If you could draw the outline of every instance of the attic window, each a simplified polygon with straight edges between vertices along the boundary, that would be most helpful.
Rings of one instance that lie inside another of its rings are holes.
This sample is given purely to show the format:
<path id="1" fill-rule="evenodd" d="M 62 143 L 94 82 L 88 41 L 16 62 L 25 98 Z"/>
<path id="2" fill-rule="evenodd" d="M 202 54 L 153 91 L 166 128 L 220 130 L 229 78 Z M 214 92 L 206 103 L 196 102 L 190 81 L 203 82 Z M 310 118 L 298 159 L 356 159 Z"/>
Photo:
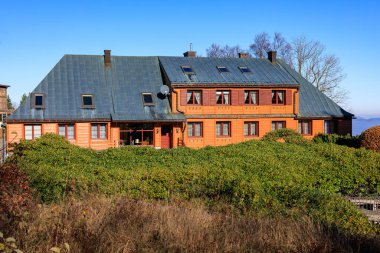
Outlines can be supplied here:
<path id="1" fill-rule="evenodd" d="M 186 74 L 195 74 L 195 73 L 192 68 L 191 66 L 181 66 L 182 71 Z"/>
<path id="2" fill-rule="evenodd" d="M 87 94 L 83 94 L 82 97 L 82 108 L 87 108 L 91 109 L 95 108 L 94 102 L 93 95 Z"/>
<path id="3" fill-rule="evenodd" d="M 217 66 L 217 69 L 220 71 L 218 72 L 225 73 L 230 71 L 226 68 L 228 67 L 221 66 Z"/>
<path id="4" fill-rule="evenodd" d="M 144 93 L 142 94 L 143 98 L 143 101 L 144 105 L 154 105 L 153 100 L 152 94 L 150 93 Z"/>
<path id="5" fill-rule="evenodd" d="M 32 97 L 32 106 L 37 109 L 41 109 L 44 108 L 45 104 L 44 94 L 33 94 Z"/>
<path id="6" fill-rule="evenodd" d="M 239 69 L 242 73 L 251 73 L 251 71 L 248 67 L 244 66 L 240 66 L 238 67 Z"/>

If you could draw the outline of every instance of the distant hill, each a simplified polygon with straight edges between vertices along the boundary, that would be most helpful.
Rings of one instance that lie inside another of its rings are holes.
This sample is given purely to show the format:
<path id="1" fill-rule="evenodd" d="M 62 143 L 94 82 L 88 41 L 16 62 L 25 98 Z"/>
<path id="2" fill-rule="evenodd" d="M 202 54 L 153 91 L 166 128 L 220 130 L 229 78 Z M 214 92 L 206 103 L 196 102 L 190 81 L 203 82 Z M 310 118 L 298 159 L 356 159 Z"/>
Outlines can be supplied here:
<path id="1" fill-rule="evenodd" d="M 369 128 L 373 126 L 380 125 L 380 118 L 372 118 L 368 119 L 360 118 L 356 118 L 358 119 L 353 119 L 353 135 L 359 135 L 364 131 Z"/>

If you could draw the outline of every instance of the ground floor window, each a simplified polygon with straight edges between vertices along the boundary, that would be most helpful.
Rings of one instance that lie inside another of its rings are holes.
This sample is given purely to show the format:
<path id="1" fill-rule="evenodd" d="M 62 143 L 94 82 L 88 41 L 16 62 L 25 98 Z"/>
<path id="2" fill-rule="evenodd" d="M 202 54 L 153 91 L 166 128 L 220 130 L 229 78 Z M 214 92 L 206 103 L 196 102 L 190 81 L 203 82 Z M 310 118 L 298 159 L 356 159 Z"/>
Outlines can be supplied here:
<path id="1" fill-rule="evenodd" d="M 274 130 L 281 129 L 286 127 L 286 122 L 284 121 L 272 121 L 272 131 Z"/>
<path id="2" fill-rule="evenodd" d="M 91 125 L 91 138 L 94 139 L 107 139 L 107 124 L 105 123 L 94 123 L 92 124 Z"/>
<path id="3" fill-rule="evenodd" d="M 258 122 L 244 122 L 244 135 L 247 136 L 258 136 Z"/>
<path id="4" fill-rule="evenodd" d="M 153 145 L 154 135 L 154 125 L 152 124 L 133 124 L 121 123 L 120 125 L 119 123 L 120 131 L 120 144 L 123 145 Z"/>
<path id="5" fill-rule="evenodd" d="M 312 130 L 312 126 L 311 121 L 299 121 L 298 124 L 298 132 L 303 135 L 311 135 Z"/>
<path id="6" fill-rule="evenodd" d="M 325 120 L 324 123 L 324 133 L 329 134 L 334 134 L 335 132 L 335 122 L 332 120 Z"/>
<path id="7" fill-rule="evenodd" d="M 216 122 L 216 136 L 219 137 L 225 137 L 230 136 L 231 133 L 230 128 L 231 122 Z"/>
<path id="8" fill-rule="evenodd" d="M 41 125 L 25 125 L 24 128 L 24 132 L 25 140 L 35 140 L 35 139 L 40 137 L 42 132 L 42 129 Z"/>
<path id="9" fill-rule="evenodd" d="M 191 137 L 202 137 L 202 122 L 189 122 L 188 125 L 188 136 Z"/>
<path id="10" fill-rule="evenodd" d="M 59 135 L 65 137 L 65 138 L 70 140 L 71 139 L 75 139 L 75 129 L 74 124 L 60 124 L 59 127 Z"/>

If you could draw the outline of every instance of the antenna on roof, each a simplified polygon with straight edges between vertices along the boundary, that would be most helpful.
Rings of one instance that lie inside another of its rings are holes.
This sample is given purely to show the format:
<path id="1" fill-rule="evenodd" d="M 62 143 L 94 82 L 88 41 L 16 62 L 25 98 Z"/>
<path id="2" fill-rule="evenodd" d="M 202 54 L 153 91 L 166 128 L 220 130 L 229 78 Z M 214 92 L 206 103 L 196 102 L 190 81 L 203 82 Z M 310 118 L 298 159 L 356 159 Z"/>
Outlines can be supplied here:
<path id="1" fill-rule="evenodd" d="M 192 51 L 192 43 L 190 43 L 190 50 L 188 51 Z"/>

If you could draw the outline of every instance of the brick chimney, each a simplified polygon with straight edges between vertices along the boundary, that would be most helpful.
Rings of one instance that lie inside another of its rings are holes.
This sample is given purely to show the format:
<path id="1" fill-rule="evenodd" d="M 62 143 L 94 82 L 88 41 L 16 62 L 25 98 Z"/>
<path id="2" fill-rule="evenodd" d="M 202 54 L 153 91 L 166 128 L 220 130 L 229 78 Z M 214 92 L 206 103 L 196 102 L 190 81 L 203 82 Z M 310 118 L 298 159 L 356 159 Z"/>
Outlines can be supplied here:
<path id="1" fill-rule="evenodd" d="M 188 51 L 184 53 L 183 52 L 184 57 L 196 57 L 196 51 Z"/>
<path id="2" fill-rule="evenodd" d="M 240 52 L 239 54 L 238 52 L 238 57 L 241 58 L 248 58 L 249 56 L 249 54 L 244 52 Z"/>
<path id="3" fill-rule="evenodd" d="M 106 68 L 110 68 L 111 66 L 111 50 L 104 50 L 104 64 Z"/>
<path id="4" fill-rule="evenodd" d="M 271 63 L 276 64 L 276 51 L 269 51 L 268 54 L 268 59 Z"/>

